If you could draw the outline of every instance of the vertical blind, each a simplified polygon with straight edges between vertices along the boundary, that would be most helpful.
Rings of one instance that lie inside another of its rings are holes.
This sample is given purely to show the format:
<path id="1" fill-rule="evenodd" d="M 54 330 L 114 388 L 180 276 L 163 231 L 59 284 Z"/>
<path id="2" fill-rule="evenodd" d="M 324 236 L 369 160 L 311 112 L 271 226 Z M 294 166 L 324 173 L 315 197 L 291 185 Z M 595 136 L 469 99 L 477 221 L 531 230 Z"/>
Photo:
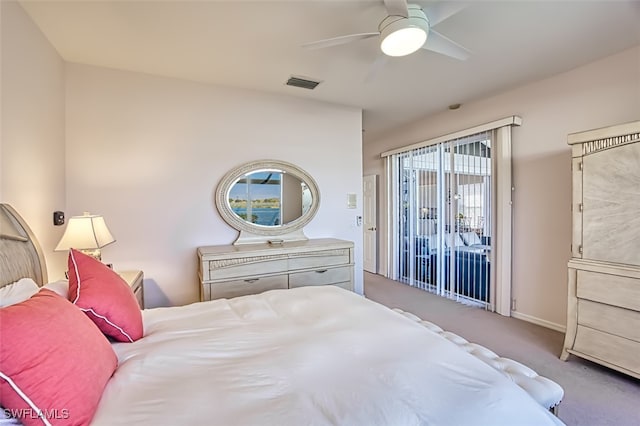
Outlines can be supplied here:
<path id="1" fill-rule="evenodd" d="M 492 142 L 494 131 L 490 130 L 467 136 L 391 154 L 391 189 L 393 193 L 393 259 L 392 278 L 412 286 L 436 293 L 442 296 L 486 307 L 492 307 L 491 283 L 492 187 Z"/>

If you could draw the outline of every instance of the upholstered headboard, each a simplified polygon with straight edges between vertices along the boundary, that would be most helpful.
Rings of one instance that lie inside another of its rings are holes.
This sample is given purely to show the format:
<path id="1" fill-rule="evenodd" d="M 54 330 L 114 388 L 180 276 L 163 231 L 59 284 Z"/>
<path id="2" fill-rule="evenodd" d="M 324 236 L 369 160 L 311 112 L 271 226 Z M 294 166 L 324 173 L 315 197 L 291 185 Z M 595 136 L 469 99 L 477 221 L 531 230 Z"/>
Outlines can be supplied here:
<path id="1" fill-rule="evenodd" d="M 46 284 L 47 280 L 46 266 L 42 250 L 37 240 L 29 227 L 16 211 L 9 204 L 0 204 L 0 288 L 22 278 L 31 278 L 40 285 Z"/>

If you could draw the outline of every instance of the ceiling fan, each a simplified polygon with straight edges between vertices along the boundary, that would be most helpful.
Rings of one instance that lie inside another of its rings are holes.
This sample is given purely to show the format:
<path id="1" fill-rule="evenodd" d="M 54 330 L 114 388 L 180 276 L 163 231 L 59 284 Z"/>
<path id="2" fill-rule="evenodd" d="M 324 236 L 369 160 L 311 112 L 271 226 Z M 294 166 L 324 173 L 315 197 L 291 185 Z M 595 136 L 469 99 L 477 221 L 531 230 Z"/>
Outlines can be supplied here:
<path id="1" fill-rule="evenodd" d="M 420 6 L 413 4 L 407 4 L 406 0 L 384 0 L 388 16 L 381 21 L 376 32 L 352 34 L 306 43 L 301 46 L 310 49 L 319 49 L 348 43 L 377 36 L 380 40 L 380 48 L 385 55 L 394 57 L 410 55 L 421 48 L 442 54 L 460 60 L 465 60 L 471 55 L 467 49 L 434 30 L 432 27 L 462 10 L 466 5 L 460 2 L 439 2 L 428 7 L 426 11 Z"/>

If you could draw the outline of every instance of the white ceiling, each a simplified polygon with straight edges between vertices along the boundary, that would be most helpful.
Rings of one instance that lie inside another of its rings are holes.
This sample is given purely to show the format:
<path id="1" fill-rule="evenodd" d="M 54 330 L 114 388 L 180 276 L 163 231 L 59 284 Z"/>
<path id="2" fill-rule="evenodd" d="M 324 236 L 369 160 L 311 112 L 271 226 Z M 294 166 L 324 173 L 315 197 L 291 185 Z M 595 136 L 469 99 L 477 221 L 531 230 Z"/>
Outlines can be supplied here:
<path id="1" fill-rule="evenodd" d="M 308 50 L 300 47 L 303 43 L 353 33 L 377 31 L 378 24 L 386 15 L 383 0 L 337 1 L 326 0 L 252 1 L 141 1 L 54 1 L 22 0 L 21 4 L 64 59 L 68 61 L 308 98 L 363 108 L 363 128 L 368 137 L 397 126 L 445 109 L 451 104 L 468 102 L 565 71 L 640 44 L 640 0 L 588 1 L 470 1 L 467 8 L 436 26 L 436 30 L 472 51 L 471 58 L 463 62 L 424 50 L 403 58 L 390 58 L 378 72 L 367 80 L 371 64 L 380 56 L 377 38 L 319 50 Z M 283 85 L 291 75 L 310 77 L 323 82 L 313 91 Z M 434 1 L 415 1 L 427 10 Z"/>

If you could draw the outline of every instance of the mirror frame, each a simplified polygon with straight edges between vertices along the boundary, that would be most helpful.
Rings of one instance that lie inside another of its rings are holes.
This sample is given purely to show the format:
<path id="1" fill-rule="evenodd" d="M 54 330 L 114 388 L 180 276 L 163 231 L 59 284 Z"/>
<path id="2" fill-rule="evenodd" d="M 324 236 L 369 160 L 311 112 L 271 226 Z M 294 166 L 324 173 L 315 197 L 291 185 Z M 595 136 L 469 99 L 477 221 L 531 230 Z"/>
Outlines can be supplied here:
<path id="1" fill-rule="evenodd" d="M 304 170 L 291 163 L 278 160 L 259 160 L 243 164 L 226 173 L 216 188 L 215 200 L 217 209 L 225 222 L 241 233 L 234 244 L 257 243 L 263 242 L 272 243 L 278 243 L 286 241 L 295 241 L 309 239 L 303 234 L 303 229 L 314 217 L 319 209 L 320 201 L 320 194 L 315 180 Z M 294 221 L 278 226 L 271 226 L 259 225 L 243 220 L 232 210 L 228 202 L 230 192 L 233 185 L 242 177 L 252 172 L 262 171 L 263 170 L 279 170 L 292 175 L 304 182 L 308 187 L 311 193 L 312 201 L 311 206 L 308 211 Z"/>

